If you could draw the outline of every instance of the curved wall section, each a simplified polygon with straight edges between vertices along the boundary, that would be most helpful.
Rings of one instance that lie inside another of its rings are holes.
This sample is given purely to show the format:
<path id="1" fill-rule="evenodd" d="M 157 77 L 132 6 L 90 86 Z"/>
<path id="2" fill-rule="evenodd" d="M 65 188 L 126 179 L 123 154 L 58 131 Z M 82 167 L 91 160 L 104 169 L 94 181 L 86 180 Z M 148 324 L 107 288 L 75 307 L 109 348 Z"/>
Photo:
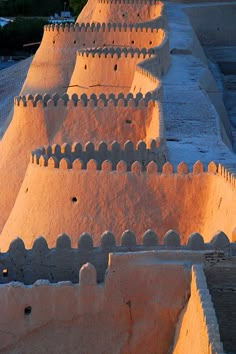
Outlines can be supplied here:
<path id="1" fill-rule="evenodd" d="M 231 205 L 236 205 L 235 194 L 235 186 L 217 174 L 203 172 L 203 167 L 199 162 L 195 164 L 193 173 L 188 173 L 183 164 L 179 165 L 177 173 L 172 173 L 172 166 L 168 163 L 164 165 L 162 174 L 156 173 L 156 167 L 152 163 L 146 166 L 147 171 L 142 171 L 142 166 L 137 162 L 132 164 L 129 172 L 124 162 L 118 162 L 113 171 L 109 161 L 101 165 L 101 170 L 97 170 L 99 164 L 92 160 L 87 163 L 86 169 L 80 169 L 85 165 L 79 160 L 75 160 L 72 164 L 67 158 L 61 158 L 58 169 L 56 159 L 45 160 L 41 157 L 38 162 L 30 163 L 22 186 L 11 214 L 2 232 L 0 245 L 2 249 L 8 249 L 9 243 L 18 235 L 23 239 L 27 248 L 31 247 L 36 237 L 43 234 L 46 238 L 50 248 L 55 244 L 57 235 L 64 232 L 70 235 L 74 247 L 81 232 L 88 232 L 93 236 L 94 244 L 98 245 L 100 241 L 100 234 L 104 231 L 104 226 L 113 233 L 118 241 L 124 229 L 130 229 L 137 235 L 141 235 L 145 230 L 150 228 L 157 233 L 161 240 L 169 229 L 173 229 L 181 234 L 181 243 L 186 243 L 188 235 L 194 231 L 202 233 L 205 241 L 210 240 L 213 233 L 220 229 L 230 236 L 235 227 L 234 212 Z M 219 191 L 216 195 L 214 188 L 217 184 Z M 227 195 L 227 199 L 222 200 L 223 195 Z M 141 239 L 137 239 L 137 243 L 141 243 Z M 222 204 L 219 210 L 219 203 Z"/>
<path id="2" fill-rule="evenodd" d="M 106 23 L 110 22 L 123 23 L 140 23 L 144 22 L 149 21 L 161 15 L 163 6 L 161 2 L 154 0 L 147 1 L 139 0 L 133 1 L 129 1 L 121 0 L 123 1 L 100 0 L 95 2 L 90 0 L 87 4 L 82 12 L 77 19 L 77 23 L 86 22 L 92 23 L 93 22 Z"/>

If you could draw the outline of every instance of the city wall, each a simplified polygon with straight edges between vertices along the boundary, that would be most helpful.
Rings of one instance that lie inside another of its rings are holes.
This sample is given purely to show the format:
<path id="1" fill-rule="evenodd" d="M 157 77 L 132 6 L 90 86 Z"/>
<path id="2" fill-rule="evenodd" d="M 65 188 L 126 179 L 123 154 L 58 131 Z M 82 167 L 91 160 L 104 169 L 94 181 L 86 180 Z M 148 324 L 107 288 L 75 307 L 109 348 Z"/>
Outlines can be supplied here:
<path id="1" fill-rule="evenodd" d="M 191 283 L 190 298 L 185 308 L 182 312 L 177 329 L 173 352 L 173 354 L 179 354 L 191 352 L 193 354 L 220 354 L 224 353 L 223 346 L 220 338 L 219 327 L 211 297 L 206 282 L 205 274 L 201 265 L 194 265 L 192 268 L 192 276 Z"/>
<path id="2" fill-rule="evenodd" d="M 70 143 L 74 141 L 78 141 L 84 144 L 89 140 L 97 144 L 104 139 L 109 144 L 116 140 L 123 144 L 128 139 L 132 139 L 135 144 L 140 140 L 145 140 L 149 144 L 149 139 L 153 139 L 163 138 L 163 123 L 161 115 L 159 113 L 159 103 L 153 100 L 151 94 L 144 97 L 139 94 L 134 98 L 132 94 L 125 96 L 121 94 L 116 97 L 114 95 L 108 96 L 102 95 L 98 97 L 94 95 L 90 97 L 83 95 L 78 98 L 75 94 L 70 100 L 67 95 L 61 97 L 56 94 L 52 96 L 46 94 L 42 97 L 37 95 L 18 98 L 15 101 L 13 119 L 0 144 L 1 157 L 0 162 L 1 173 L 0 180 L 6 187 L 0 190 L 0 197 L 4 206 L 1 218 L 0 228 L 2 228 L 13 206 L 20 187 L 23 180 L 28 163 L 28 157 L 30 152 L 38 146 L 46 145 L 53 142 L 61 144 L 66 142 Z M 17 173 L 12 173 L 12 171 L 17 171 Z"/>
<path id="3" fill-rule="evenodd" d="M 97 282 L 100 283 L 104 281 L 110 253 L 132 253 L 152 251 L 155 253 L 159 261 L 168 262 L 181 262 L 184 264 L 203 264 L 211 266 L 216 263 L 219 264 L 223 262 L 231 251 L 233 245 L 223 232 L 219 232 L 213 236 L 209 243 L 204 243 L 203 237 L 199 233 L 194 233 L 188 237 L 186 245 L 180 245 L 180 237 L 174 230 L 169 230 L 163 238 L 163 243 L 160 244 L 161 240 L 152 230 L 147 230 L 142 236 L 142 244 L 137 244 L 136 236 L 129 230 L 125 230 L 120 237 L 115 237 L 111 232 L 106 231 L 100 236 L 98 248 L 93 246 L 93 239 L 91 235 L 87 233 L 83 233 L 77 239 L 77 248 L 71 248 L 71 239 L 65 234 L 59 235 L 53 248 L 48 248 L 48 244 L 45 238 L 41 236 L 35 239 L 31 249 L 26 250 L 23 239 L 17 238 L 12 241 L 6 253 L 0 253 L 0 284 L 6 284 L 13 281 L 20 281 L 27 285 L 32 284 L 40 279 L 45 279 L 53 283 L 63 281 L 79 282 L 79 272 L 84 263 L 90 262 L 95 268 L 97 276 Z"/>
<path id="4" fill-rule="evenodd" d="M 176 324 L 179 314 L 187 300 L 189 289 L 189 268 L 177 262 L 167 263 L 158 261 L 156 255 L 151 252 L 135 254 L 111 254 L 104 284 L 96 284 L 96 269 L 88 263 L 80 269 L 80 283 L 74 285 L 69 282 L 64 282 L 53 284 L 41 279 L 31 286 L 26 286 L 21 283 L 15 282 L 0 286 L 0 302 L 2 309 L 2 314 L 0 322 L 0 347 L 2 353 L 19 353 L 17 354 L 40 353 L 44 351 L 55 351 L 59 353 L 74 353 L 74 348 L 80 353 L 105 352 L 116 353 L 144 353 L 147 347 L 150 354 L 158 353 L 163 354 L 167 353 L 173 339 Z"/>
<path id="5" fill-rule="evenodd" d="M 156 93 L 148 94 L 144 96 L 141 93 L 125 95 L 121 93 L 116 95 L 112 94 L 108 95 L 104 94 L 87 96 L 85 93 L 80 96 L 73 94 L 71 98 L 66 95 L 60 96 L 57 94 L 51 96 L 47 94 L 43 96 L 36 95 L 34 96 L 20 97 L 15 99 L 14 114 L 14 121 L 11 126 L 14 126 L 15 121 L 27 121 L 32 116 L 44 125 L 47 133 L 47 141 L 60 143 L 78 141 L 83 145 L 90 141 L 97 144 L 101 141 L 111 144 L 114 140 L 122 144 L 129 140 L 136 144 L 143 139 L 148 145 L 151 139 L 164 139 L 164 126 Z M 35 142 L 32 149 L 39 145 L 37 141 L 37 136 L 34 136 Z M 25 155 L 24 159 L 27 159 L 29 151 L 25 151 Z M 29 133 L 25 132 L 27 138 Z"/>
<path id="6" fill-rule="evenodd" d="M 119 54 L 117 53 L 118 49 L 116 49 L 114 54 L 109 52 L 112 50 L 107 49 L 108 54 L 88 51 L 87 52 L 77 53 L 76 63 L 69 85 L 67 92 L 70 95 L 74 93 L 81 94 L 85 92 L 88 94 L 93 94 L 91 93 L 99 94 L 103 93 L 107 94 L 112 93 L 116 94 L 122 91 L 126 95 L 130 90 L 134 76 L 136 65 L 151 56 L 151 54 L 133 53 L 126 53 L 122 50 Z"/>
<path id="7" fill-rule="evenodd" d="M 228 235 L 231 241 L 235 224 L 235 178 L 219 166 L 217 173 L 215 164 L 210 164 L 208 173 L 204 172 L 203 165 L 197 161 L 192 172 L 188 172 L 188 167 L 183 163 L 178 166 L 177 173 L 173 173 L 173 167 L 168 162 L 163 166 L 162 173 L 156 173 L 157 168 L 155 163 L 151 162 L 145 167 L 146 171 L 142 172 L 142 163 L 135 161 L 128 169 L 126 161 L 119 161 L 114 167 L 110 161 L 98 162 L 94 159 L 89 160 L 86 165 L 79 157 L 72 162 L 70 158 L 42 157 L 35 156 L 28 167 L 25 178 L 10 216 L 3 230 L 1 240 L 1 249 L 7 249 L 12 240 L 17 234 L 23 238 L 27 247 L 31 247 L 35 238 L 39 235 L 44 235 L 47 239 L 50 247 L 55 244 L 55 235 L 65 232 L 71 236 L 72 245 L 76 245 L 78 234 L 87 231 L 93 236 L 94 246 L 99 244 L 99 236 L 104 230 L 104 226 L 118 237 L 125 229 L 129 229 L 141 236 L 145 230 L 151 228 L 155 232 L 160 234 L 161 240 L 168 229 L 175 229 L 181 236 L 181 244 L 186 243 L 187 236 L 194 231 L 202 233 L 205 243 L 209 240 L 214 232 L 220 229 Z M 65 213 L 56 212 L 61 204 Z"/>
<path id="8" fill-rule="evenodd" d="M 149 22 L 162 15 L 163 13 L 163 4 L 158 1 L 144 1 L 140 0 L 134 1 L 124 1 L 126 0 L 118 1 L 98 1 L 90 0 L 86 5 L 80 15 L 78 16 L 77 23 L 85 22 L 106 23 L 110 22 L 123 23 L 140 23 Z"/>

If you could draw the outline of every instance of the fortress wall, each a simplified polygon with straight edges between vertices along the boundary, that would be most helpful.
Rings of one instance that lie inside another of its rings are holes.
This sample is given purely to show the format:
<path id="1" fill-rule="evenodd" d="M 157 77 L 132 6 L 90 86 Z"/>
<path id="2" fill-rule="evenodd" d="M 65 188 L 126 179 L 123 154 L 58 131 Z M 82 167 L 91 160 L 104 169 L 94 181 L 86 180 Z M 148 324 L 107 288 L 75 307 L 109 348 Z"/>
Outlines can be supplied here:
<path id="1" fill-rule="evenodd" d="M 4 206 L 1 215 L 1 220 L 0 227 L 2 228 L 7 219 L 12 208 L 24 177 L 28 162 L 29 153 L 37 146 L 44 145 L 54 142 L 61 144 L 65 142 L 79 141 L 83 144 L 90 140 L 94 143 L 99 143 L 102 139 L 110 143 L 117 139 L 122 144 L 127 140 L 132 139 L 135 144 L 140 140 L 145 140 L 148 144 L 150 139 L 157 139 L 159 136 L 158 111 L 156 102 L 149 99 L 122 99 L 96 98 L 88 100 L 87 96 L 83 96 L 84 100 L 73 100 L 67 101 L 68 97 L 64 95 L 64 100 L 57 95 L 51 97 L 47 95 L 43 99 L 37 98 L 33 103 L 31 99 L 16 101 L 14 108 L 14 116 L 0 144 L 1 157 L 0 158 L 0 168 L 1 170 L 0 183 L 6 187 L 0 189 L 0 199 Z M 156 119 L 155 130 L 150 131 L 153 124 L 152 119 Z M 151 138 L 151 133 L 154 134 Z"/>
<path id="2" fill-rule="evenodd" d="M 45 26 L 43 38 L 40 46 L 34 58 L 21 91 L 21 94 L 34 94 L 39 93 L 43 94 L 46 92 L 53 93 L 56 91 L 63 94 L 67 89 L 73 72 L 76 58 L 76 52 L 79 48 L 94 47 L 108 45 L 138 47 L 142 48 L 144 47 L 148 48 L 159 45 L 164 35 L 163 30 L 137 28 L 133 27 L 129 29 L 123 27 L 120 31 L 117 26 L 110 27 L 111 23 L 104 27 L 98 26 L 56 26 Z"/>
<path id="3" fill-rule="evenodd" d="M 164 33 L 163 29 L 153 28 L 148 26 L 143 27 L 138 24 L 127 24 L 105 23 L 91 24 L 81 23 L 83 24 L 69 25 L 47 25 L 44 27 L 45 37 L 47 36 L 48 44 L 54 44 L 60 46 L 61 44 L 62 37 L 56 35 L 59 33 L 64 33 L 67 37 L 68 42 L 71 42 L 71 47 L 74 43 L 78 48 L 87 48 L 107 46 L 122 47 L 146 48 L 158 46 L 162 41 L 164 37 Z"/>
<path id="4" fill-rule="evenodd" d="M 136 53 L 134 54 L 121 52 L 121 54 L 97 54 L 89 53 L 78 53 L 75 66 L 67 92 L 69 94 L 75 93 L 80 94 L 84 93 L 89 94 L 95 93 L 98 94 L 105 93 L 105 94 L 122 92 L 127 95 L 131 87 L 136 66 L 140 62 L 150 57 L 150 54 L 145 55 Z"/>
<path id="5" fill-rule="evenodd" d="M 110 22 L 123 23 L 140 23 L 148 21 L 157 17 L 162 14 L 163 3 L 156 1 L 133 1 L 135 2 L 127 1 L 97 1 L 95 6 L 94 0 L 88 2 L 84 9 L 77 19 L 77 23 L 86 22 L 92 23 L 93 22 L 106 23 Z"/>
<path id="6" fill-rule="evenodd" d="M 236 8 L 236 4 L 229 4 L 221 3 L 223 4 L 218 3 L 217 6 L 215 4 L 203 5 L 198 4 L 197 6 L 192 5 L 185 8 L 185 12 L 186 11 L 190 19 L 192 25 L 202 45 L 209 46 L 231 46 L 236 45 L 235 26 Z"/>
<path id="7" fill-rule="evenodd" d="M 68 85 L 75 65 L 76 53 L 78 46 L 74 44 L 75 36 L 74 32 L 62 31 L 58 31 L 52 32 L 44 31 L 42 42 L 34 57 L 30 67 L 24 84 L 21 91 L 21 94 L 34 94 L 39 93 L 43 94 L 46 92 L 54 93 L 56 91 L 62 94 L 65 92 Z"/>
<path id="8" fill-rule="evenodd" d="M 105 231 L 101 236 L 99 240 L 99 247 L 93 247 L 93 240 L 91 235 L 87 233 L 82 233 L 78 239 L 78 248 L 71 248 L 71 239 L 65 234 L 59 235 L 56 240 L 55 248 L 49 248 L 46 239 L 41 236 L 36 238 L 31 249 L 26 250 L 22 239 L 17 238 L 12 241 L 6 253 L 0 253 L 0 284 L 6 284 L 13 281 L 20 281 L 27 285 L 32 284 L 40 279 L 48 280 L 52 283 L 63 281 L 79 282 L 79 272 L 84 263 L 92 263 L 96 270 L 98 283 L 104 282 L 110 252 L 111 253 L 121 254 L 133 252 L 138 253 L 150 251 L 155 254 L 159 261 L 166 262 L 180 262 L 183 264 L 215 264 L 220 262 L 225 258 L 225 254 L 233 247 L 224 233 L 220 232 L 214 235 L 210 243 L 204 243 L 202 236 L 198 233 L 194 233 L 189 236 L 186 245 L 180 246 L 180 238 L 178 234 L 172 230 L 169 230 L 164 237 L 163 244 L 159 244 L 158 236 L 151 230 L 147 230 L 142 236 L 142 244 L 136 244 L 136 236 L 129 230 L 125 230 L 122 235 L 119 241 L 120 245 L 117 245 L 115 237 L 111 232 Z"/>
<path id="9" fill-rule="evenodd" d="M 229 175 L 227 171 L 223 168 L 219 167 L 219 175 L 222 175 L 223 178 L 218 178 L 212 179 L 212 182 L 211 182 L 208 196 L 206 196 L 207 202 L 204 207 L 206 207 L 202 222 L 202 232 L 205 236 L 204 239 L 209 242 L 211 235 L 209 234 L 209 230 L 215 229 L 220 229 L 226 232 L 230 235 L 230 240 L 235 241 L 233 238 L 233 232 L 235 223 L 236 207 L 236 194 L 234 185 L 231 184 Z"/>
<path id="10" fill-rule="evenodd" d="M 1 153 L 0 160 L 0 168 L 1 172 L 0 179 L 0 195 L 1 205 L 5 205 L 2 209 L 0 223 L 0 228 L 2 228 L 8 217 L 13 206 L 20 187 L 23 180 L 28 163 L 28 159 L 27 156 L 34 147 L 36 142 L 39 144 L 44 145 L 48 143 L 48 138 L 43 116 L 39 114 L 35 115 L 33 108 L 28 108 L 28 114 L 24 114 L 23 107 L 19 107 L 19 109 L 15 111 L 14 116 L 0 143 L 0 149 Z"/>
<path id="11" fill-rule="evenodd" d="M 50 167 L 42 167 L 48 162 L 42 157 L 39 161 L 40 165 L 29 163 L 25 178 L 15 204 L 1 235 L 1 249 L 7 249 L 11 241 L 16 235 L 20 235 L 24 240 L 26 247 L 31 247 L 35 238 L 39 235 L 44 235 L 47 239 L 50 247 L 55 244 L 55 236 L 64 232 L 70 235 L 74 246 L 79 234 L 85 231 L 92 234 L 95 246 L 99 243 L 99 235 L 103 232 L 105 227 L 118 237 L 126 229 L 130 229 L 140 236 L 148 227 L 159 233 L 161 240 L 168 229 L 172 228 L 181 234 L 181 243 L 186 243 L 186 237 L 194 231 L 202 233 L 205 241 L 219 228 L 230 236 L 235 227 L 234 215 L 235 211 L 232 207 L 235 203 L 235 180 L 226 182 L 222 176 L 211 173 L 202 173 L 202 165 L 198 163 L 194 166 L 194 173 L 185 174 L 187 170 L 185 165 L 181 164 L 178 169 L 178 173 L 173 174 L 171 165 L 167 162 L 163 167 L 163 174 L 154 173 L 156 167 L 153 162 L 147 166 L 147 172 L 141 172 L 142 168 L 140 164 L 136 162 L 131 166 L 131 172 L 126 172 L 126 164 L 119 162 L 115 171 L 111 171 L 111 165 L 107 162 L 102 165 L 102 170 L 98 170 L 94 159 L 89 162 L 86 170 L 81 170 L 81 161 L 74 161 L 72 170 L 71 163 L 66 159 L 62 159 L 58 168 L 54 168 L 55 161 L 50 158 Z M 221 201 L 222 192 L 230 197 L 230 204 Z M 220 193 L 215 191 L 214 179 L 219 179 Z M 63 215 L 57 211 L 63 203 Z M 222 206 L 220 213 L 216 210 L 220 202 Z M 209 201 L 213 201 L 210 209 Z"/>
<path id="12" fill-rule="evenodd" d="M 222 343 L 220 339 L 219 327 L 211 297 L 208 290 L 204 273 L 201 265 L 194 265 L 192 268 L 192 278 L 191 283 L 190 298 L 185 308 L 182 312 L 176 334 L 173 354 L 191 353 L 194 354 L 219 354 L 224 352 Z"/>
<path id="13" fill-rule="evenodd" d="M 109 144 L 115 140 L 123 144 L 130 139 L 135 145 L 140 140 L 145 140 L 148 144 L 151 139 L 164 138 L 162 126 L 159 122 L 159 106 L 158 102 L 151 99 L 152 95 L 148 95 L 143 98 L 140 94 L 134 99 L 132 94 L 126 97 L 122 93 L 118 97 L 101 95 L 100 98 L 95 95 L 89 97 L 82 95 L 79 99 L 77 95 L 73 95 L 71 101 L 66 94 L 61 98 L 57 95 L 51 96 L 46 94 L 43 98 L 39 96 L 16 99 L 15 108 L 16 119 L 24 115 L 24 119 L 33 114 L 35 118 L 41 120 L 45 126 L 49 142 L 56 142 L 60 143 L 78 141 L 84 145 L 88 140 L 97 144 L 103 140 Z M 35 136 L 35 143 L 34 147 L 37 146 L 37 136 Z M 24 158 L 27 159 L 29 151 L 27 151 Z"/>
<path id="14" fill-rule="evenodd" d="M 20 283 L 10 283 L 0 287 L 0 303 L 3 310 L 0 322 L 0 346 L 2 353 L 12 354 L 16 352 L 20 354 L 39 353 L 46 351 L 61 353 L 74 353 L 75 347 L 78 353 L 108 352 L 113 353 L 144 353 L 147 349 L 150 354 L 163 354 L 168 352 L 174 333 L 174 328 L 179 314 L 186 301 L 186 296 L 189 291 L 189 269 L 178 262 L 166 263 L 160 262 L 154 254 L 148 252 L 144 254 L 128 255 L 110 255 L 109 268 L 103 285 L 96 285 L 96 272 L 92 265 L 88 264 L 84 265 L 80 271 L 80 285 L 73 285 L 69 282 L 63 282 L 53 285 L 45 281 L 38 281 L 32 286 L 25 286 Z"/>
<path id="15" fill-rule="evenodd" d="M 161 105 L 162 97 L 162 91 L 160 87 L 160 83 L 159 78 L 167 73 L 170 64 L 169 45 L 169 40 L 167 35 L 165 34 L 163 41 L 158 47 L 154 48 L 155 54 L 153 57 L 149 58 L 142 62 L 137 65 L 132 84 L 130 91 L 134 94 L 141 92 L 144 96 L 148 92 L 153 92 L 155 89 L 156 96 Z"/>

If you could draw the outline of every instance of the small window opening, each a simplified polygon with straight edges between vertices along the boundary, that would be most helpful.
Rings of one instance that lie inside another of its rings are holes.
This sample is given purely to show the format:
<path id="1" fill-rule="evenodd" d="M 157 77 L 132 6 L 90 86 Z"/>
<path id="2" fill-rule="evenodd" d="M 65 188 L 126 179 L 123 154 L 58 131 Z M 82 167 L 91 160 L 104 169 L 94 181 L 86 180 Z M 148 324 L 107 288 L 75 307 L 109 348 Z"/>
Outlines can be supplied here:
<path id="1" fill-rule="evenodd" d="M 95 44 L 95 40 L 94 39 L 93 44 Z"/>
<path id="2" fill-rule="evenodd" d="M 152 45 L 152 41 L 150 41 L 149 44 Z"/>
<path id="3" fill-rule="evenodd" d="M 76 40 L 74 40 L 74 44 L 76 44 Z"/>
<path id="4" fill-rule="evenodd" d="M 140 14 L 138 12 L 137 17 L 140 17 Z"/>
<path id="5" fill-rule="evenodd" d="M 127 124 L 131 124 L 132 122 L 132 120 L 128 120 L 127 118 L 126 122 Z"/>
<path id="6" fill-rule="evenodd" d="M 32 310 L 31 306 L 27 306 L 26 308 L 25 306 L 24 313 L 26 315 L 30 315 Z"/>
<path id="7" fill-rule="evenodd" d="M 117 64 L 115 64 L 114 67 L 114 71 L 117 71 Z"/>
<path id="8" fill-rule="evenodd" d="M 132 39 L 131 44 L 134 44 L 134 40 L 133 41 Z"/>
<path id="9" fill-rule="evenodd" d="M 74 203 L 78 202 L 77 201 L 77 198 L 76 197 L 72 197 L 71 201 Z"/>
<path id="10" fill-rule="evenodd" d="M 87 69 L 87 65 L 85 63 L 84 69 L 86 70 Z"/>
<path id="11" fill-rule="evenodd" d="M 85 43 L 83 43 L 83 46 L 85 46 Z"/>
<path id="12" fill-rule="evenodd" d="M 2 272 L 3 277 L 7 277 L 8 275 L 8 269 L 6 268 L 4 268 Z"/>
<path id="13" fill-rule="evenodd" d="M 114 40 L 113 39 L 112 44 L 114 44 Z"/>
<path id="14" fill-rule="evenodd" d="M 53 40 L 53 44 L 55 44 L 55 40 Z"/>
<path id="15" fill-rule="evenodd" d="M 123 12 L 122 17 L 125 17 L 125 14 Z"/>

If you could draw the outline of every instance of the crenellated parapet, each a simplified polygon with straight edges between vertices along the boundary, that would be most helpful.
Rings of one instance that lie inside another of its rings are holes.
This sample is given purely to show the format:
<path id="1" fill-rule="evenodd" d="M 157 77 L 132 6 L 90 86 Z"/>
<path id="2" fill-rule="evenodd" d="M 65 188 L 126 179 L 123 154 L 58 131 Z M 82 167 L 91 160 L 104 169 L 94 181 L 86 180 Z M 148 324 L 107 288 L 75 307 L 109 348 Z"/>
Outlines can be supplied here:
<path id="1" fill-rule="evenodd" d="M 74 94 L 70 96 L 67 94 L 60 95 L 56 93 L 52 94 L 45 93 L 44 95 L 37 94 L 33 95 L 29 95 L 17 96 L 14 99 L 14 105 L 17 107 L 56 107 L 54 108 L 63 106 L 68 107 L 97 107 L 105 107 L 109 106 L 120 107 L 148 107 L 155 106 L 155 100 L 156 94 L 151 92 L 144 95 L 140 93 L 135 94 L 129 93 L 125 95 L 123 93 L 113 94 L 102 94 L 98 95 L 94 94 L 87 95 L 86 93 L 80 95 Z"/>
<path id="2" fill-rule="evenodd" d="M 153 140 L 150 141 L 148 146 L 142 141 L 138 142 L 136 149 L 132 142 L 128 141 L 122 146 L 116 141 L 109 146 L 104 142 L 99 143 L 96 149 L 93 143 L 89 142 L 84 146 L 79 143 L 58 145 L 56 144 L 49 146 L 43 147 L 32 152 L 30 160 L 32 164 L 50 168 L 71 169 L 80 170 L 80 169 L 108 171 L 115 170 L 122 173 L 129 171 L 136 173 L 143 171 L 147 171 L 149 173 L 153 173 L 165 163 L 165 155 L 163 150 L 158 141 Z"/>
<path id="3" fill-rule="evenodd" d="M 96 0 L 99 2 L 97 3 L 106 4 L 115 4 L 119 5 L 123 4 L 132 5 L 157 5 L 161 2 L 158 0 Z"/>
<path id="4" fill-rule="evenodd" d="M 109 47 L 98 47 L 90 49 L 91 48 L 83 50 L 84 49 L 82 49 L 77 52 L 77 56 L 85 57 L 89 58 L 91 57 L 95 57 L 99 58 L 104 57 L 108 59 L 110 58 L 114 58 L 116 59 L 121 58 L 133 59 L 131 58 L 139 59 L 142 61 L 148 58 L 151 58 L 152 56 L 155 52 L 154 48 L 135 48 L 129 47 L 131 48 L 123 47 L 111 47 L 107 46 Z"/>
<path id="5" fill-rule="evenodd" d="M 84 147 L 79 143 L 58 145 L 56 144 L 40 148 L 32 152 L 30 158 L 30 162 L 41 167 L 46 167 L 64 169 L 79 169 L 110 171 L 115 170 L 120 173 L 129 172 L 136 174 L 143 172 L 153 175 L 154 174 L 171 175 L 175 174 L 183 176 L 192 175 L 198 175 L 207 174 L 220 176 L 234 188 L 236 187 L 236 175 L 220 164 L 216 164 L 212 161 L 206 166 L 199 161 L 195 162 L 191 169 L 183 162 L 179 163 L 176 170 L 170 162 L 162 163 L 160 169 L 160 161 L 157 162 L 158 154 L 163 152 L 160 145 L 155 140 L 151 140 L 148 148 L 144 141 L 139 141 L 135 149 L 132 141 L 127 141 L 122 148 L 118 142 L 114 142 L 109 146 L 104 142 L 99 143 L 97 150 L 92 142 L 88 142 Z"/>
<path id="6" fill-rule="evenodd" d="M 71 24 L 48 24 L 44 26 L 44 31 L 49 32 L 66 32 L 64 31 L 84 33 L 89 32 L 89 33 L 96 32 L 117 32 L 138 33 L 152 33 L 156 34 L 160 31 L 164 32 L 162 28 L 154 27 L 156 28 L 150 27 L 144 23 L 117 23 L 113 22 L 103 23 L 85 23 L 81 23 Z"/>
<path id="7" fill-rule="evenodd" d="M 223 232 L 217 232 L 208 243 L 204 243 L 203 237 L 198 233 L 192 233 L 188 238 L 186 244 L 180 244 L 180 235 L 171 229 L 161 238 L 152 230 L 146 230 L 140 239 L 143 240 L 138 244 L 135 234 L 129 230 L 125 230 L 119 238 L 114 236 L 111 232 L 106 231 L 101 235 L 99 244 L 96 248 L 93 243 L 93 237 L 87 233 L 82 233 L 78 239 L 76 248 L 72 248 L 69 236 L 65 234 L 58 236 L 55 245 L 50 249 L 45 238 L 41 237 L 37 238 L 34 242 L 31 249 L 26 249 L 23 240 L 19 238 L 12 241 L 6 253 L 0 253 L 0 283 L 7 283 L 11 281 L 20 281 L 26 284 L 31 284 L 40 279 L 46 279 L 52 283 L 62 281 L 71 281 L 74 283 L 79 283 L 79 272 L 84 263 L 89 262 L 93 264 L 96 269 L 98 282 L 104 281 L 105 272 L 108 266 L 108 259 L 110 253 L 120 254 L 130 252 L 134 253 L 148 251 L 152 250 L 158 253 L 158 259 L 172 261 L 174 260 L 208 264 L 223 261 L 233 246 L 227 237 Z"/>

